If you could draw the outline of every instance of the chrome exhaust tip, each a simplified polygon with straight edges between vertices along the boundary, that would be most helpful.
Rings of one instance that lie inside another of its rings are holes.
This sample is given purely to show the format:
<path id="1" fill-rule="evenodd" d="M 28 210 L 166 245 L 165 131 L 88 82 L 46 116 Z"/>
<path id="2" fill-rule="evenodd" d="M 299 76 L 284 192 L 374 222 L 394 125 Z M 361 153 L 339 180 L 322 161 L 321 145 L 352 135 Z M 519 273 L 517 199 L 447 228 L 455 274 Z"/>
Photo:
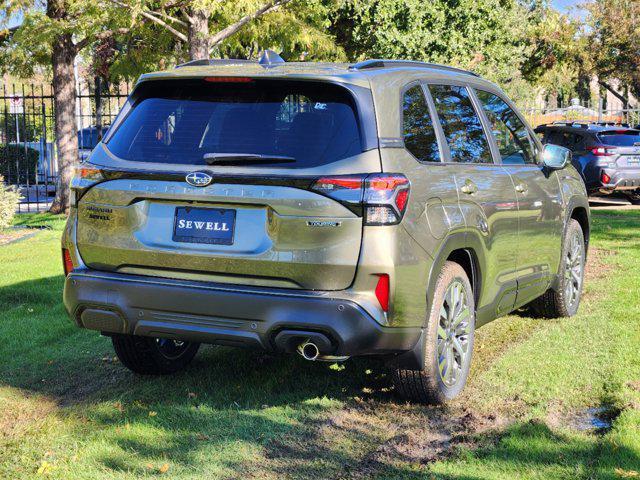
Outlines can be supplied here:
<path id="1" fill-rule="evenodd" d="M 299 345 L 297 350 L 300 355 L 305 359 L 310 361 L 314 361 L 318 358 L 320 353 L 317 344 L 307 341 L 305 341 Z"/>

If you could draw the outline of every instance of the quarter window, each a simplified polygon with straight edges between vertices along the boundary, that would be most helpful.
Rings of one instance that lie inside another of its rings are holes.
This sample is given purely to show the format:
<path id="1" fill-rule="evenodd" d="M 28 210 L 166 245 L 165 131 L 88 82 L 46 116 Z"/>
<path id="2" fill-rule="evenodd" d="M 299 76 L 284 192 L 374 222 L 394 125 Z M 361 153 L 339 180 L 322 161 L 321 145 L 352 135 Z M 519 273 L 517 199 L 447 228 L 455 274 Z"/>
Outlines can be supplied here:
<path id="1" fill-rule="evenodd" d="M 476 93 L 491 124 L 493 134 L 499 149 L 503 164 L 535 164 L 536 160 L 529 133 L 525 125 L 507 103 L 499 97 L 493 94 L 480 90 Z"/>
<path id="2" fill-rule="evenodd" d="M 440 162 L 440 155 L 435 132 L 426 101 L 421 86 L 416 86 L 407 90 L 404 95 L 403 104 L 403 135 L 405 147 L 419 160 L 423 162 Z"/>
<path id="3" fill-rule="evenodd" d="M 443 130 L 448 143 L 451 154 L 451 161 L 461 163 L 493 163 L 491 152 L 479 117 L 473 106 L 467 87 L 443 85 L 431 85 L 430 89 Z"/>

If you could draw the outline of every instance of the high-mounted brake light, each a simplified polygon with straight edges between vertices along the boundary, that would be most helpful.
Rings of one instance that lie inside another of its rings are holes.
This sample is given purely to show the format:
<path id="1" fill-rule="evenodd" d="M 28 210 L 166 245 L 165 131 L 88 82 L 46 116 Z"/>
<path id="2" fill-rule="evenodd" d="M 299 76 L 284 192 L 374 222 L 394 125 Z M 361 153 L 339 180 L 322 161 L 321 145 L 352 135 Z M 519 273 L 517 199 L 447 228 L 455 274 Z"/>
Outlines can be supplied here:
<path id="1" fill-rule="evenodd" d="M 74 268 L 69 249 L 63 248 L 62 251 L 63 268 L 65 276 L 67 276 L 71 273 Z"/>
<path id="2" fill-rule="evenodd" d="M 208 77 L 204 77 L 204 81 L 211 83 L 249 83 L 253 82 L 253 79 L 248 77 L 236 77 L 228 76 L 230 77 L 218 76 L 212 76 Z"/>

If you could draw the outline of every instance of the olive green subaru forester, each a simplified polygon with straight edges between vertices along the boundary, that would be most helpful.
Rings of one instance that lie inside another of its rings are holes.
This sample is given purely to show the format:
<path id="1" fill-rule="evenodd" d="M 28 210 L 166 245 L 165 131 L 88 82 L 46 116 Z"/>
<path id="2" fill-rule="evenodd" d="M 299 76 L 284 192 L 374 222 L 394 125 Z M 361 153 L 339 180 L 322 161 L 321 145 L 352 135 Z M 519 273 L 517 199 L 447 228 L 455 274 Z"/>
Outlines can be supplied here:
<path id="1" fill-rule="evenodd" d="M 120 361 L 131 370 L 144 374 L 165 374 L 182 369 L 192 360 L 201 343 L 249 347 L 271 352 L 297 352 L 308 360 L 340 361 L 352 356 L 375 355 L 389 362 L 398 392 L 411 400 L 436 403 L 452 399 L 462 391 L 469 371 L 476 328 L 523 306 L 546 317 L 572 316 L 579 309 L 590 224 L 586 190 L 565 149 L 550 144 L 544 148 L 501 89 L 471 73 L 446 66 L 407 61 L 370 60 L 355 64 L 287 63 L 269 51 L 257 62 L 234 60 L 198 60 L 169 71 L 143 75 L 108 132 L 74 177 L 71 213 L 62 242 L 66 281 L 63 302 L 77 325 L 110 336 Z"/>

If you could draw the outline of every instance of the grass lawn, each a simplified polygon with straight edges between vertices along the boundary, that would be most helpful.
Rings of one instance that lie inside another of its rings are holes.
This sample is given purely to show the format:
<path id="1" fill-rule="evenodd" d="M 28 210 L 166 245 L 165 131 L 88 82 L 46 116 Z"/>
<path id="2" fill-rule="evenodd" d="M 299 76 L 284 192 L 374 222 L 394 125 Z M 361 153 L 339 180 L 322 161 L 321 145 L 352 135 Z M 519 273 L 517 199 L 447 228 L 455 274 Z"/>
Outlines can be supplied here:
<path id="1" fill-rule="evenodd" d="M 35 235 L 0 248 L 0 478 L 174 478 L 342 478 L 543 479 L 640 478 L 640 211 L 594 212 L 594 228 L 586 291 L 580 313 L 575 318 L 550 321 L 511 315 L 478 330 L 471 381 L 462 399 L 444 409 L 404 404 L 394 396 L 382 365 L 370 360 L 352 360 L 340 365 L 304 362 L 296 356 L 270 358 L 254 352 L 211 346 L 203 347 L 189 370 L 171 377 L 141 377 L 131 374 L 116 361 L 109 340 L 94 332 L 79 330 L 67 319 L 60 300 L 63 281 L 59 242 L 63 220 L 46 215 L 22 215 L 14 222 L 27 226 L 48 225 Z M 594 411 L 603 429 L 592 429 Z"/>

